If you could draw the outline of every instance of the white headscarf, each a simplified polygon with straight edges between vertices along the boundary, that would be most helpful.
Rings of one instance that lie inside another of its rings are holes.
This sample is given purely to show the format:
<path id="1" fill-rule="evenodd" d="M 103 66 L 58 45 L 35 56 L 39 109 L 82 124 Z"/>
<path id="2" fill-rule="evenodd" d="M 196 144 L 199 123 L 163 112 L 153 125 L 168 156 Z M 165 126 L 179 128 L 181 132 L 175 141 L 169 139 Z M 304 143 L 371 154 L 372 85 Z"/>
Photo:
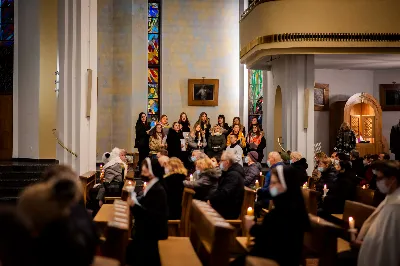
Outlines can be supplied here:
<path id="1" fill-rule="evenodd" d="M 116 147 L 111 151 L 109 161 L 104 165 L 103 169 L 105 169 L 114 165 L 117 163 L 121 163 L 123 164 L 125 169 L 125 173 L 124 176 L 126 176 L 127 172 L 127 167 L 126 163 L 122 161 L 120 157 L 121 149 L 120 149 Z"/>

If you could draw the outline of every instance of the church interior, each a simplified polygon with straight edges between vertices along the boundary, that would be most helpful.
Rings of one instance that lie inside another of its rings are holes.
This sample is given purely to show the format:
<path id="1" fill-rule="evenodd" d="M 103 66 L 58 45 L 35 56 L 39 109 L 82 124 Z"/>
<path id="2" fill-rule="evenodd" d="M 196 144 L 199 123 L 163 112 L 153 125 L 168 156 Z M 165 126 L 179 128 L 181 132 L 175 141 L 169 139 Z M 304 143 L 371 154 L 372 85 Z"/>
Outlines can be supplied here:
<path id="1" fill-rule="evenodd" d="M 246 265 L 250 266 L 297 265 L 400 265 L 400 256 L 394 247 L 400 242 L 400 225 L 394 225 L 400 214 L 400 29 L 398 21 L 399 0 L 368 0 L 348 1 L 326 0 L 0 0 L 0 226 L 0 265 Z M 29 253 L 19 257 L 20 241 Z"/>

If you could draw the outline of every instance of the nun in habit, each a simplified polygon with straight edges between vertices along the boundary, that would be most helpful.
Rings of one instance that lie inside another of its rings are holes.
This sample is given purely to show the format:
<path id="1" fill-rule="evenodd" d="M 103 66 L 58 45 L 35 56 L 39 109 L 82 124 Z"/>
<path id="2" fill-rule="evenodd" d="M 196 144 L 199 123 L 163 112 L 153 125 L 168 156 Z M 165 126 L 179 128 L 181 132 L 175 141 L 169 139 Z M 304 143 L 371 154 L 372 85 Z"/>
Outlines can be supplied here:
<path id="1" fill-rule="evenodd" d="M 287 166 L 280 165 L 272 169 L 271 178 L 269 189 L 275 208 L 270 211 L 265 217 L 261 225 L 253 224 L 250 230 L 250 234 L 255 237 L 255 245 L 248 255 L 253 256 L 266 258 L 275 261 L 281 266 L 297 266 L 301 264 L 302 256 L 304 232 L 310 230 L 310 223 L 304 202 L 300 187 L 296 178 L 296 174 L 293 169 Z M 234 261 L 231 265 L 244 265 L 245 258 L 241 257 Z"/>

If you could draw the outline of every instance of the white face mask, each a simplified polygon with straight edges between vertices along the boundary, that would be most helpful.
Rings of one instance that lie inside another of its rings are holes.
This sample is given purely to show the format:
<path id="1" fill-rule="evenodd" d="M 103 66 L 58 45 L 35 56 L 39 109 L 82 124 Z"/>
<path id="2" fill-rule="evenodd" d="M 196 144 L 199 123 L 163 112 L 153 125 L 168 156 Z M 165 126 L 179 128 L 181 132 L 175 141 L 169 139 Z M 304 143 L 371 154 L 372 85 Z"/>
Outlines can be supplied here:
<path id="1" fill-rule="evenodd" d="M 380 180 L 376 182 L 377 187 L 381 193 L 386 194 L 388 194 L 389 190 L 390 190 L 390 186 L 387 186 L 384 179 Z"/>

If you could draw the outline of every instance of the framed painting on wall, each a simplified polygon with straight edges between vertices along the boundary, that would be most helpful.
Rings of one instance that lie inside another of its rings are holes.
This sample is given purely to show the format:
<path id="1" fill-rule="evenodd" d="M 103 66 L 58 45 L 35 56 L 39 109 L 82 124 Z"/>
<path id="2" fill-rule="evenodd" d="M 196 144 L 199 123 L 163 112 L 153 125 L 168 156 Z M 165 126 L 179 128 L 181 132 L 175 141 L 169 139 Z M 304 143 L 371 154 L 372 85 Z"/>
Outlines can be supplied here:
<path id="1" fill-rule="evenodd" d="M 329 109 L 329 84 L 315 83 L 314 88 L 314 111 L 328 111 Z"/>
<path id="2" fill-rule="evenodd" d="M 392 83 L 394 84 L 380 84 L 380 104 L 383 111 L 400 111 L 400 84 Z"/>
<path id="3" fill-rule="evenodd" d="M 219 79 L 188 79 L 188 106 L 218 106 Z"/>

